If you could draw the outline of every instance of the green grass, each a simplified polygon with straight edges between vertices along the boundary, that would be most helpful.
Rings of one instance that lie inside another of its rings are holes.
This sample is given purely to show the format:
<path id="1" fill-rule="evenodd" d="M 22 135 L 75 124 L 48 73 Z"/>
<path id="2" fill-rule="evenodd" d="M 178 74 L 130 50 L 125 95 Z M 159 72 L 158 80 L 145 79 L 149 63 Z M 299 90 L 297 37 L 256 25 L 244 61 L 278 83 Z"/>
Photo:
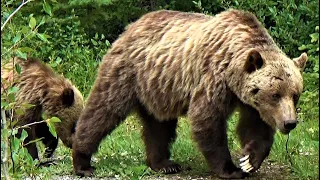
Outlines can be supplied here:
<path id="1" fill-rule="evenodd" d="M 319 159 L 319 135 L 318 137 L 319 130 L 318 121 L 314 120 L 315 121 L 301 122 L 295 130 L 291 132 L 288 144 L 288 149 L 290 156 L 290 158 L 286 152 L 285 143 L 286 145 L 287 136 L 284 136 L 279 133 L 276 134 L 275 138 L 275 142 L 269 158 L 275 161 L 282 162 L 286 164 L 290 164 L 290 159 L 291 157 L 293 175 L 302 178 L 312 178 L 319 177 L 318 171 L 319 163 L 318 165 Z"/>
<path id="2" fill-rule="evenodd" d="M 117 128 L 111 135 L 106 137 L 101 143 L 98 151 L 93 157 L 93 165 L 96 167 L 95 176 L 100 178 L 107 177 L 117 177 L 123 179 L 138 179 L 150 176 L 156 177 L 161 175 L 150 170 L 145 164 L 145 151 L 140 132 L 141 126 L 139 121 L 134 113 L 128 117 L 126 121 Z M 280 164 L 288 166 L 290 178 L 309 179 L 318 179 L 319 143 L 319 138 L 318 134 L 319 130 L 317 119 L 302 121 L 295 130 L 290 133 L 290 136 L 288 148 L 293 164 L 290 165 L 285 146 L 286 144 L 287 136 L 276 133 L 275 138 L 275 142 L 268 160 Z M 187 118 L 180 118 L 177 131 L 178 137 L 172 148 L 172 159 L 186 167 L 193 168 L 189 171 L 184 171 L 181 175 L 188 175 L 196 177 L 203 176 L 208 176 L 209 170 L 202 155 L 198 150 L 196 143 L 192 140 L 190 130 L 190 125 Z M 55 155 L 59 157 L 65 157 L 57 165 L 41 169 L 41 173 L 45 176 L 47 174 L 49 178 L 55 175 L 72 175 L 72 165 L 71 150 L 60 145 Z M 228 121 L 228 125 L 229 146 L 233 157 L 241 151 L 238 141 L 234 133 L 235 126 L 237 121 L 238 116 L 237 113 Z M 319 115 L 314 115 L 315 119 Z"/>

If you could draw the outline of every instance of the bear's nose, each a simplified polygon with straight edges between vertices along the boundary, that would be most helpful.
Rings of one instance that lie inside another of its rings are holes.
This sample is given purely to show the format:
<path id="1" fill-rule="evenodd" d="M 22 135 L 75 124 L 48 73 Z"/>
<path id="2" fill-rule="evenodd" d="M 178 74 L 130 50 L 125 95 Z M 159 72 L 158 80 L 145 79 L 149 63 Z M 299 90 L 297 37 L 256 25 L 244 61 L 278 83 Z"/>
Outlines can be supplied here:
<path id="1" fill-rule="evenodd" d="M 295 128 L 297 124 L 297 121 L 295 120 L 288 120 L 284 122 L 284 128 L 288 130 L 291 130 Z"/>

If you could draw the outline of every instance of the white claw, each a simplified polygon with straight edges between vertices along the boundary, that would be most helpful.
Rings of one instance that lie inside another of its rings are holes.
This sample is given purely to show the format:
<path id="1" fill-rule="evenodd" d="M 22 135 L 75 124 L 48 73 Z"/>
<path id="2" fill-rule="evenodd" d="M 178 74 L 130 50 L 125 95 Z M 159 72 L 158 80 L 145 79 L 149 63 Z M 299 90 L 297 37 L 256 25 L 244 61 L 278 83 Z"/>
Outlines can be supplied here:
<path id="1" fill-rule="evenodd" d="M 249 172 L 255 167 L 252 167 L 248 169 L 247 172 Z"/>
<path id="2" fill-rule="evenodd" d="M 244 166 L 243 167 L 244 169 L 248 169 L 252 167 L 250 163 L 249 163 Z"/>
<path id="3" fill-rule="evenodd" d="M 246 165 L 249 164 L 249 159 L 247 159 L 247 160 L 241 163 L 240 164 L 241 168 L 242 167 Z"/>
<path id="4" fill-rule="evenodd" d="M 247 172 L 250 172 L 245 169 L 241 168 L 243 172 L 249 173 Z"/>
<path id="5" fill-rule="evenodd" d="M 247 172 L 251 172 L 249 171 L 254 167 L 250 166 L 252 167 L 246 169 Z"/>
<path id="6" fill-rule="evenodd" d="M 244 161 L 249 158 L 249 155 L 247 155 L 239 160 L 241 161 L 239 162 Z"/>
<path id="7" fill-rule="evenodd" d="M 246 164 L 246 165 L 241 167 L 241 169 L 245 172 L 251 172 L 249 171 L 253 169 L 253 168 L 251 164 L 250 163 Z"/>

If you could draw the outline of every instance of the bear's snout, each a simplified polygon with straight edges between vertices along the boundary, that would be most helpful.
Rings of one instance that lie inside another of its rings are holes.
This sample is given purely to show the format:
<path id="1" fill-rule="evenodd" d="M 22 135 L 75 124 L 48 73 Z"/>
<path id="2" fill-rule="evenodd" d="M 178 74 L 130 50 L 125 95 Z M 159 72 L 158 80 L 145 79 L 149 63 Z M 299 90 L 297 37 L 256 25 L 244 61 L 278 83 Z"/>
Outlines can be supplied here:
<path id="1" fill-rule="evenodd" d="M 285 121 L 284 121 L 281 128 L 279 128 L 280 132 L 284 134 L 287 134 L 297 126 L 297 120 L 287 120 Z"/>
<path id="2" fill-rule="evenodd" d="M 290 131 L 294 129 L 296 127 L 297 123 L 297 121 L 295 120 L 288 120 L 284 122 L 284 127 L 285 129 Z"/>

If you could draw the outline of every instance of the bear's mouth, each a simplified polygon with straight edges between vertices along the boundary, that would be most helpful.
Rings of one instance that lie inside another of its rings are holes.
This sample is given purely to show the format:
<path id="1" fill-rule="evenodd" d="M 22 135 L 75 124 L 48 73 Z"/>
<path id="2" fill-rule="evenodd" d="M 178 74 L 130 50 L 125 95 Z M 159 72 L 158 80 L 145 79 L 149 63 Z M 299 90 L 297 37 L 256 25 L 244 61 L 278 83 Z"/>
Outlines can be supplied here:
<path id="1" fill-rule="evenodd" d="M 289 134 L 291 130 L 285 129 L 279 129 L 280 132 L 285 135 Z"/>

